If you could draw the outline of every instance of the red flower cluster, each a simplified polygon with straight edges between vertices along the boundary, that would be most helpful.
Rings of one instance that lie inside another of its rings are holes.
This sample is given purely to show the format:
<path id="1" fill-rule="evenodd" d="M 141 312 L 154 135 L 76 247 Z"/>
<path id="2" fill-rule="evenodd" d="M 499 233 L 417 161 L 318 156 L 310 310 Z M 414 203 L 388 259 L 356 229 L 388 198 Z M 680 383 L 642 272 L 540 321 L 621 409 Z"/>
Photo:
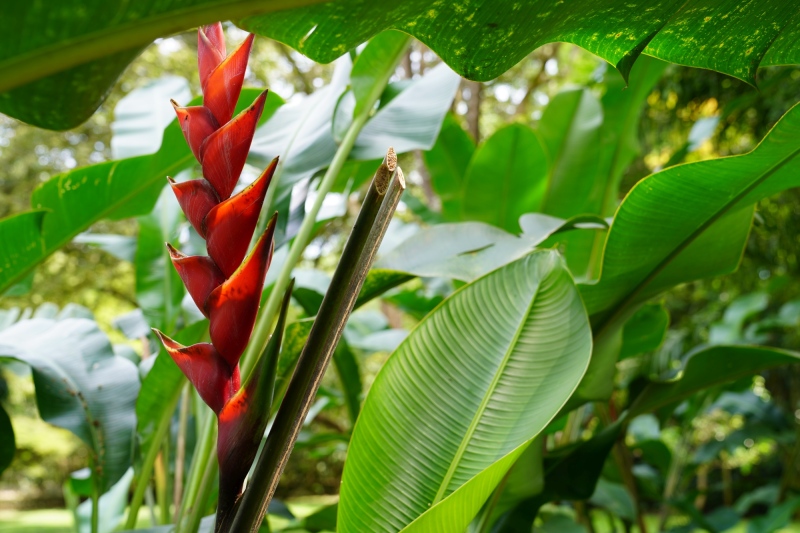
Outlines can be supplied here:
<path id="1" fill-rule="evenodd" d="M 156 330 L 167 351 L 217 416 L 219 423 L 218 455 L 220 466 L 220 509 L 230 508 L 240 493 L 243 481 L 257 451 L 268 413 L 259 412 L 264 406 L 250 405 L 258 395 L 256 378 L 240 389 L 239 360 L 247 345 L 254 326 L 266 272 L 273 253 L 274 216 L 249 255 L 245 256 L 257 223 L 268 187 L 277 164 L 277 159 L 247 188 L 231 197 L 244 165 L 267 95 L 266 91 L 249 107 L 233 118 L 234 108 L 239 97 L 253 39 L 252 34 L 227 58 L 222 25 L 218 23 L 198 29 L 198 60 L 203 96 L 203 106 L 181 107 L 173 102 L 185 138 L 202 167 L 204 178 L 177 183 L 170 179 L 171 186 L 190 223 L 207 242 L 208 256 L 186 256 L 167 244 L 174 265 L 196 305 L 209 318 L 211 342 L 185 347 Z"/>

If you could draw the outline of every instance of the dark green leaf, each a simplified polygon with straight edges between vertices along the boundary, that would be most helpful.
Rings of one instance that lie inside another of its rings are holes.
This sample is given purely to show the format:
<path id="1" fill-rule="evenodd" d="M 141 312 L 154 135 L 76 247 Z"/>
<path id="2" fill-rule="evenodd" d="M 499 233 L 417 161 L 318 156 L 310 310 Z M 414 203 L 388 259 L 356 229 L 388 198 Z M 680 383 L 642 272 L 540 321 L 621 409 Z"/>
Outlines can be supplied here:
<path id="1" fill-rule="evenodd" d="M 631 357 L 656 350 L 663 343 L 669 324 L 670 316 L 663 304 L 647 304 L 641 308 L 625 323 L 622 335 L 622 344 L 619 357 L 622 359 Z"/>
<path id="2" fill-rule="evenodd" d="M 462 192 L 467 169 L 475 151 L 475 142 L 461 126 L 453 114 L 447 113 L 435 144 L 430 150 L 424 153 L 424 158 L 431 180 L 431 186 L 440 198 L 442 214 L 445 219 L 451 221 L 460 221 L 462 210 Z"/>
<path id="3" fill-rule="evenodd" d="M 544 461 L 545 477 L 545 487 L 542 493 L 520 503 L 506 515 L 500 519 L 493 530 L 497 533 L 530 533 L 531 527 L 540 507 L 547 502 L 555 500 L 588 500 L 594 491 L 605 461 L 620 433 L 621 424 L 617 423 L 606 428 L 589 440 L 556 450 L 547 456 Z"/>
<path id="4" fill-rule="evenodd" d="M 519 231 L 518 219 L 525 213 L 539 211 L 543 202 L 547 184 L 548 159 L 539 136 L 528 126 L 517 122 L 500 129 L 479 146 L 470 162 L 464 181 L 461 219 L 489 223 L 513 233 Z"/>
<path id="5" fill-rule="evenodd" d="M 339 342 L 334 352 L 333 359 L 337 374 L 342 386 L 342 391 L 345 397 L 345 401 L 352 426 L 354 426 L 360 412 L 363 387 L 360 370 L 359 362 L 351 350 L 346 340 L 343 337 Z"/>

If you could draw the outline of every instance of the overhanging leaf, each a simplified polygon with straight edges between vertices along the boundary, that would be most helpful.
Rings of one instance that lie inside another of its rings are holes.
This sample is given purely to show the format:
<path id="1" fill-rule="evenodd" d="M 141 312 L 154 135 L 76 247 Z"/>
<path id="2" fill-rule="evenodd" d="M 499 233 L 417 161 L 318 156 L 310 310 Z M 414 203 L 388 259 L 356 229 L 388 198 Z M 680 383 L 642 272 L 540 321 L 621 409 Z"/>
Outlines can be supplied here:
<path id="1" fill-rule="evenodd" d="M 547 1 L 473 0 L 466 4 L 432 4 L 426 0 L 413 0 L 394 5 L 358 0 L 340 0 L 322 3 L 315 0 L 182 0 L 144 5 L 121 2 L 66 0 L 54 11 L 48 4 L 9 2 L 0 9 L 0 92 L 0 111 L 39 126 L 57 129 L 71 128 L 88 118 L 128 63 L 153 39 L 219 20 L 240 20 L 242 28 L 284 41 L 316 61 L 328 63 L 386 29 L 396 29 L 416 36 L 462 76 L 483 81 L 493 79 L 516 64 L 537 47 L 550 42 L 572 42 L 615 65 L 625 76 L 642 52 L 676 63 L 721 71 L 754 84 L 758 67 L 800 62 L 799 11 L 795 3 L 776 0 L 749 3 L 725 2 L 709 5 L 679 0 L 627 1 L 604 0 L 588 5 L 567 2 L 556 4 Z"/>
<path id="2" fill-rule="evenodd" d="M 89 446 L 100 491 L 106 491 L 123 476 L 131 462 L 132 439 L 136 423 L 134 404 L 139 391 L 138 370 L 132 362 L 115 354 L 106 336 L 93 321 L 86 319 L 68 319 L 57 321 L 49 319 L 37 318 L 16 323 L 0 332 L 0 358 L 14 359 L 29 365 L 32 369 L 39 413 L 45 421 L 71 431 Z"/>
<path id="3" fill-rule="evenodd" d="M 531 254 L 462 288 L 420 323 L 389 359 L 374 382 L 354 432 L 343 478 L 338 525 L 341 531 L 462 531 L 517 457 L 566 402 L 587 366 L 591 345 L 587 319 L 571 279 L 558 255 L 550 251 Z"/>

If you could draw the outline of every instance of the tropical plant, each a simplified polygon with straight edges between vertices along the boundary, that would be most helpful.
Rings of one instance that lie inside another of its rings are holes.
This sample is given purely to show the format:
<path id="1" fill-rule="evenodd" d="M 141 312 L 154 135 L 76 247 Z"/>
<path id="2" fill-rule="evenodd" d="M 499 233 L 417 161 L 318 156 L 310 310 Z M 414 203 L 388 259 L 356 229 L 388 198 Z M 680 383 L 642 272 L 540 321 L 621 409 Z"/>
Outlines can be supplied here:
<path id="1" fill-rule="evenodd" d="M 763 501 L 775 507 L 747 527 L 770 532 L 788 521 L 798 504 L 790 475 L 770 494 L 724 493 L 724 507 L 706 509 L 709 473 L 730 476 L 740 439 L 768 438 L 785 448 L 787 473 L 798 450 L 791 427 L 797 397 L 788 393 L 774 410 L 759 403 L 752 376 L 799 361 L 795 346 L 768 333 L 797 324 L 794 302 L 756 323 L 752 317 L 768 308 L 764 293 L 739 299 L 713 324 L 704 343 L 680 340 L 661 295 L 679 285 L 734 272 L 742 259 L 758 202 L 799 185 L 800 108 L 792 106 L 748 154 L 682 163 L 718 126 L 716 118 L 699 124 L 657 171 L 639 180 L 628 169 L 639 154 L 639 115 L 669 61 L 713 68 L 754 84 L 758 66 L 797 62 L 792 4 L 726 6 L 659 2 L 586 6 L 475 2 L 464 6 L 409 2 L 395 6 L 340 0 L 284 9 L 282 2 L 192 2 L 137 9 L 115 4 L 113 23 L 102 20 L 102 6 L 89 2 L 79 18 L 66 7 L 43 24 L 65 28 L 0 48 L 1 111 L 43 127 L 66 128 L 90 116 L 123 66 L 151 39 L 173 30 L 230 15 L 243 28 L 278 39 L 317 60 L 338 61 L 330 84 L 298 102 L 242 87 L 254 34 L 227 56 L 222 25 L 201 26 L 197 38 L 201 98 L 179 107 L 157 151 L 69 171 L 43 183 L 33 195 L 33 210 L 0 220 L 0 290 L 17 287 L 42 261 L 101 219 L 139 217 L 135 256 L 120 252 L 120 240 L 80 236 L 134 260 L 138 309 L 118 319 L 117 326 L 149 352 L 160 338 L 159 355 L 131 364 L 88 317 L 22 318 L 0 332 L 0 356 L 31 367 L 41 417 L 76 433 L 89 447 L 91 472 L 70 479 L 68 498 L 93 531 L 116 529 L 127 505 L 126 529 L 134 529 L 144 501 L 161 512 L 154 522 L 183 531 L 289 530 L 487 532 L 593 530 L 597 511 L 647 532 L 647 510 L 659 513 L 658 529 L 673 527 L 669 515 L 678 512 L 693 526 L 721 532 Z M 450 108 L 460 80 L 444 63 L 411 80 L 392 80 L 411 43 L 407 33 L 420 37 L 457 72 L 478 80 L 494 78 L 541 44 L 555 40 L 577 43 L 613 64 L 602 80 L 554 94 L 533 127 L 524 116 L 480 139 L 473 138 Z M 347 450 L 338 502 L 299 519 L 273 498 L 293 450 Z M 414 166 L 428 199 L 404 194 L 404 214 L 388 226 L 407 184 L 397 158 Z M 365 189 L 360 210 L 325 211 L 326 201 Z M 15 454 L 10 417 L 0 408 L 0 432 L 11 437 L 0 448 L 0 468 Z M 327 238 L 339 260 L 306 262 L 311 244 Z M 363 353 L 392 352 L 375 374 L 365 371 Z M 742 426 L 711 441 L 708 428 L 735 418 Z M 405 313 L 400 321 L 374 316 L 375 301 Z M 265 170 L 249 184 L 238 183 L 247 162 Z M 11 7 L 31 21 L 39 4 Z M 315 420 L 330 431 L 307 431 Z M 354 218 L 348 240 L 339 233 Z M 45 358 L 54 345 L 71 347 Z"/>

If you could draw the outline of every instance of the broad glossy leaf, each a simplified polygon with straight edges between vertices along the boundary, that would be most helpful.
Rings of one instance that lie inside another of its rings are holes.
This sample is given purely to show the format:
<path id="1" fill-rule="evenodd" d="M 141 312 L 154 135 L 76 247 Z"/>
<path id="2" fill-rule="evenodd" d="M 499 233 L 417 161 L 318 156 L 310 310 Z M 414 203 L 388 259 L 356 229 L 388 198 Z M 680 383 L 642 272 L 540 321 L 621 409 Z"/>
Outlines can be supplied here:
<path id="1" fill-rule="evenodd" d="M 350 157 L 357 159 L 382 159 L 388 147 L 392 146 L 398 154 L 420 149 L 427 151 L 435 142 L 444 117 L 450 107 L 461 80 L 459 76 L 443 63 L 425 72 L 425 76 L 412 81 L 387 103 L 381 106 L 365 125 L 356 141 Z"/>
<path id="2" fill-rule="evenodd" d="M 132 440 L 136 423 L 134 403 L 139 392 L 138 370 L 132 362 L 115 354 L 106 336 L 93 321 L 86 319 L 68 319 L 57 321 L 49 319 L 38 318 L 19 322 L 0 332 L 0 358 L 14 359 L 29 365 L 32 370 L 39 412 L 44 421 L 70 430 L 88 445 L 97 466 L 96 474 L 100 477 L 99 485 L 104 492 L 120 479 L 131 464 Z"/>
<path id="3" fill-rule="evenodd" d="M 573 89 L 558 93 L 545 108 L 538 126 L 537 131 L 548 155 L 550 163 L 547 187 L 540 211 L 557 217 L 566 218 L 581 214 L 601 214 L 605 182 L 593 178 L 597 162 L 597 152 L 601 140 L 600 133 L 603 120 L 603 112 L 598 98 L 588 89 Z"/>
<path id="4" fill-rule="evenodd" d="M 561 408 L 579 381 L 588 362 L 591 346 L 587 318 L 573 283 L 556 252 L 533 253 L 462 288 L 419 324 L 388 360 L 373 384 L 354 432 L 343 477 L 338 528 L 342 531 L 462 531 L 517 457 Z"/>
<path id="5" fill-rule="evenodd" d="M 419 0 L 392 6 L 350 0 L 329 3 L 243 20 L 242 27 L 283 41 L 317 61 L 328 62 L 386 28 L 395 28 L 412 34 L 425 43 L 457 71 L 468 78 L 485 81 L 495 78 L 542 44 L 557 41 L 575 43 L 608 61 L 626 75 L 641 52 L 682 64 L 721 71 L 754 83 L 757 66 L 796 63 L 800 57 L 796 26 L 798 7 L 778 0 L 758 3 L 719 2 L 714 4 L 668 0 L 644 2 L 620 2 L 605 0 L 588 5 L 569 2 L 555 4 L 541 0 L 521 3 L 508 0 L 478 0 L 465 4 L 437 4 L 432 10 L 430 2 Z"/>
<path id="6" fill-rule="evenodd" d="M 730 271 L 737 266 L 748 231 L 754 203 L 763 198 L 800 184 L 800 107 L 794 106 L 776 125 L 759 145 L 749 154 L 675 166 L 653 175 L 639 182 L 628 195 L 617 212 L 606 243 L 601 278 L 597 284 L 584 286 L 582 292 L 590 314 L 603 313 L 599 321 L 605 323 L 622 314 L 626 308 L 679 283 Z"/>
<path id="7" fill-rule="evenodd" d="M 431 180 L 431 186 L 440 198 L 442 215 L 447 221 L 460 221 L 462 209 L 462 193 L 464 178 L 470 161 L 475 151 L 475 142 L 466 131 L 462 128 L 453 114 L 448 113 L 443 121 L 439 135 L 433 147 L 424 153 L 424 158 Z"/>
<path id="8" fill-rule="evenodd" d="M 518 220 L 522 214 L 540 210 L 547 190 L 548 157 L 538 134 L 525 124 L 513 123 L 500 129 L 479 146 L 470 162 L 464 181 L 461 219 L 489 223 L 513 233 L 518 230 Z"/>
<path id="9" fill-rule="evenodd" d="M 166 176 L 172 176 L 196 163 L 175 120 L 165 130 L 161 147 L 155 154 L 108 162 L 81 168 L 53 177 L 35 190 L 31 200 L 34 211 L 0 220 L 0 244 L 4 259 L 0 264 L 0 291 L 14 283 L 38 263 L 97 221 L 103 219 L 119 219 L 150 213 L 166 181 Z M 265 121 L 283 101 L 271 92 L 261 120 Z M 238 108 L 244 108 L 262 91 L 245 89 Z M 5 235 L 15 235 L 7 240 Z M 40 210 L 49 210 L 45 215 Z"/>
<path id="10" fill-rule="evenodd" d="M 376 261 L 376 268 L 411 274 L 422 277 L 440 277 L 471 281 L 497 268 L 524 256 L 554 233 L 573 227 L 573 222 L 538 215 L 525 217 L 529 231 L 519 236 L 513 235 L 499 228 L 478 222 L 447 223 L 431 226 L 418 231 Z M 541 222 L 534 225 L 534 218 Z"/>
<path id="11" fill-rule="evenodd" d="M 634 401 L 629 410 L 631 417 L 657 409 L 684 400 L 695 393 L 713 386 L 734 381 L 777 366 L 797 363 L 800 359 L 800 353 L 762 347 L 734 345 L 732 346 L 716 346 L 700 349 L 687 355 L 684 365 L 679 374 L 669 381 L 650 383 Z"/>
<path id="12" fill-rule="evenodd" d="M 721 71 L 755 84 L 755 74 L 759 66 L 794 64 L 800 61 L 799 12 L 795 4 L 781 0 L 748 3 L 720 2 L 710 5 L 697 1 L 664 0 L 623 2 L 604 0 L 587 5 L 570 2 L 555 4 L 546 1 L 474 0 L 466 4 L 432 4 L 426 0 L 411 0 L 395 5 L 355 0 L 285 2 L 280 0 L 176 0 L 172 2 L 146 4 L 123 2 L 64 0 L 57 10 L 35 2 L 7 2 L 0 11 L 0 92 L 0 111 L 36 125 L 57 129 L 71 128 L 89 117 L 125 67 L 153 39 L 220 20 L 242 20 L 241 27 L 286 43 L 317 61 L 328 63 L 385 29 L 396 29 L 416 36 L 461 75 L 484 82 L 502 74 L 538 47 L 549 42 L 573 42 L 616 66 L 625 76 L 642 52 L 677 63 Z"/>

